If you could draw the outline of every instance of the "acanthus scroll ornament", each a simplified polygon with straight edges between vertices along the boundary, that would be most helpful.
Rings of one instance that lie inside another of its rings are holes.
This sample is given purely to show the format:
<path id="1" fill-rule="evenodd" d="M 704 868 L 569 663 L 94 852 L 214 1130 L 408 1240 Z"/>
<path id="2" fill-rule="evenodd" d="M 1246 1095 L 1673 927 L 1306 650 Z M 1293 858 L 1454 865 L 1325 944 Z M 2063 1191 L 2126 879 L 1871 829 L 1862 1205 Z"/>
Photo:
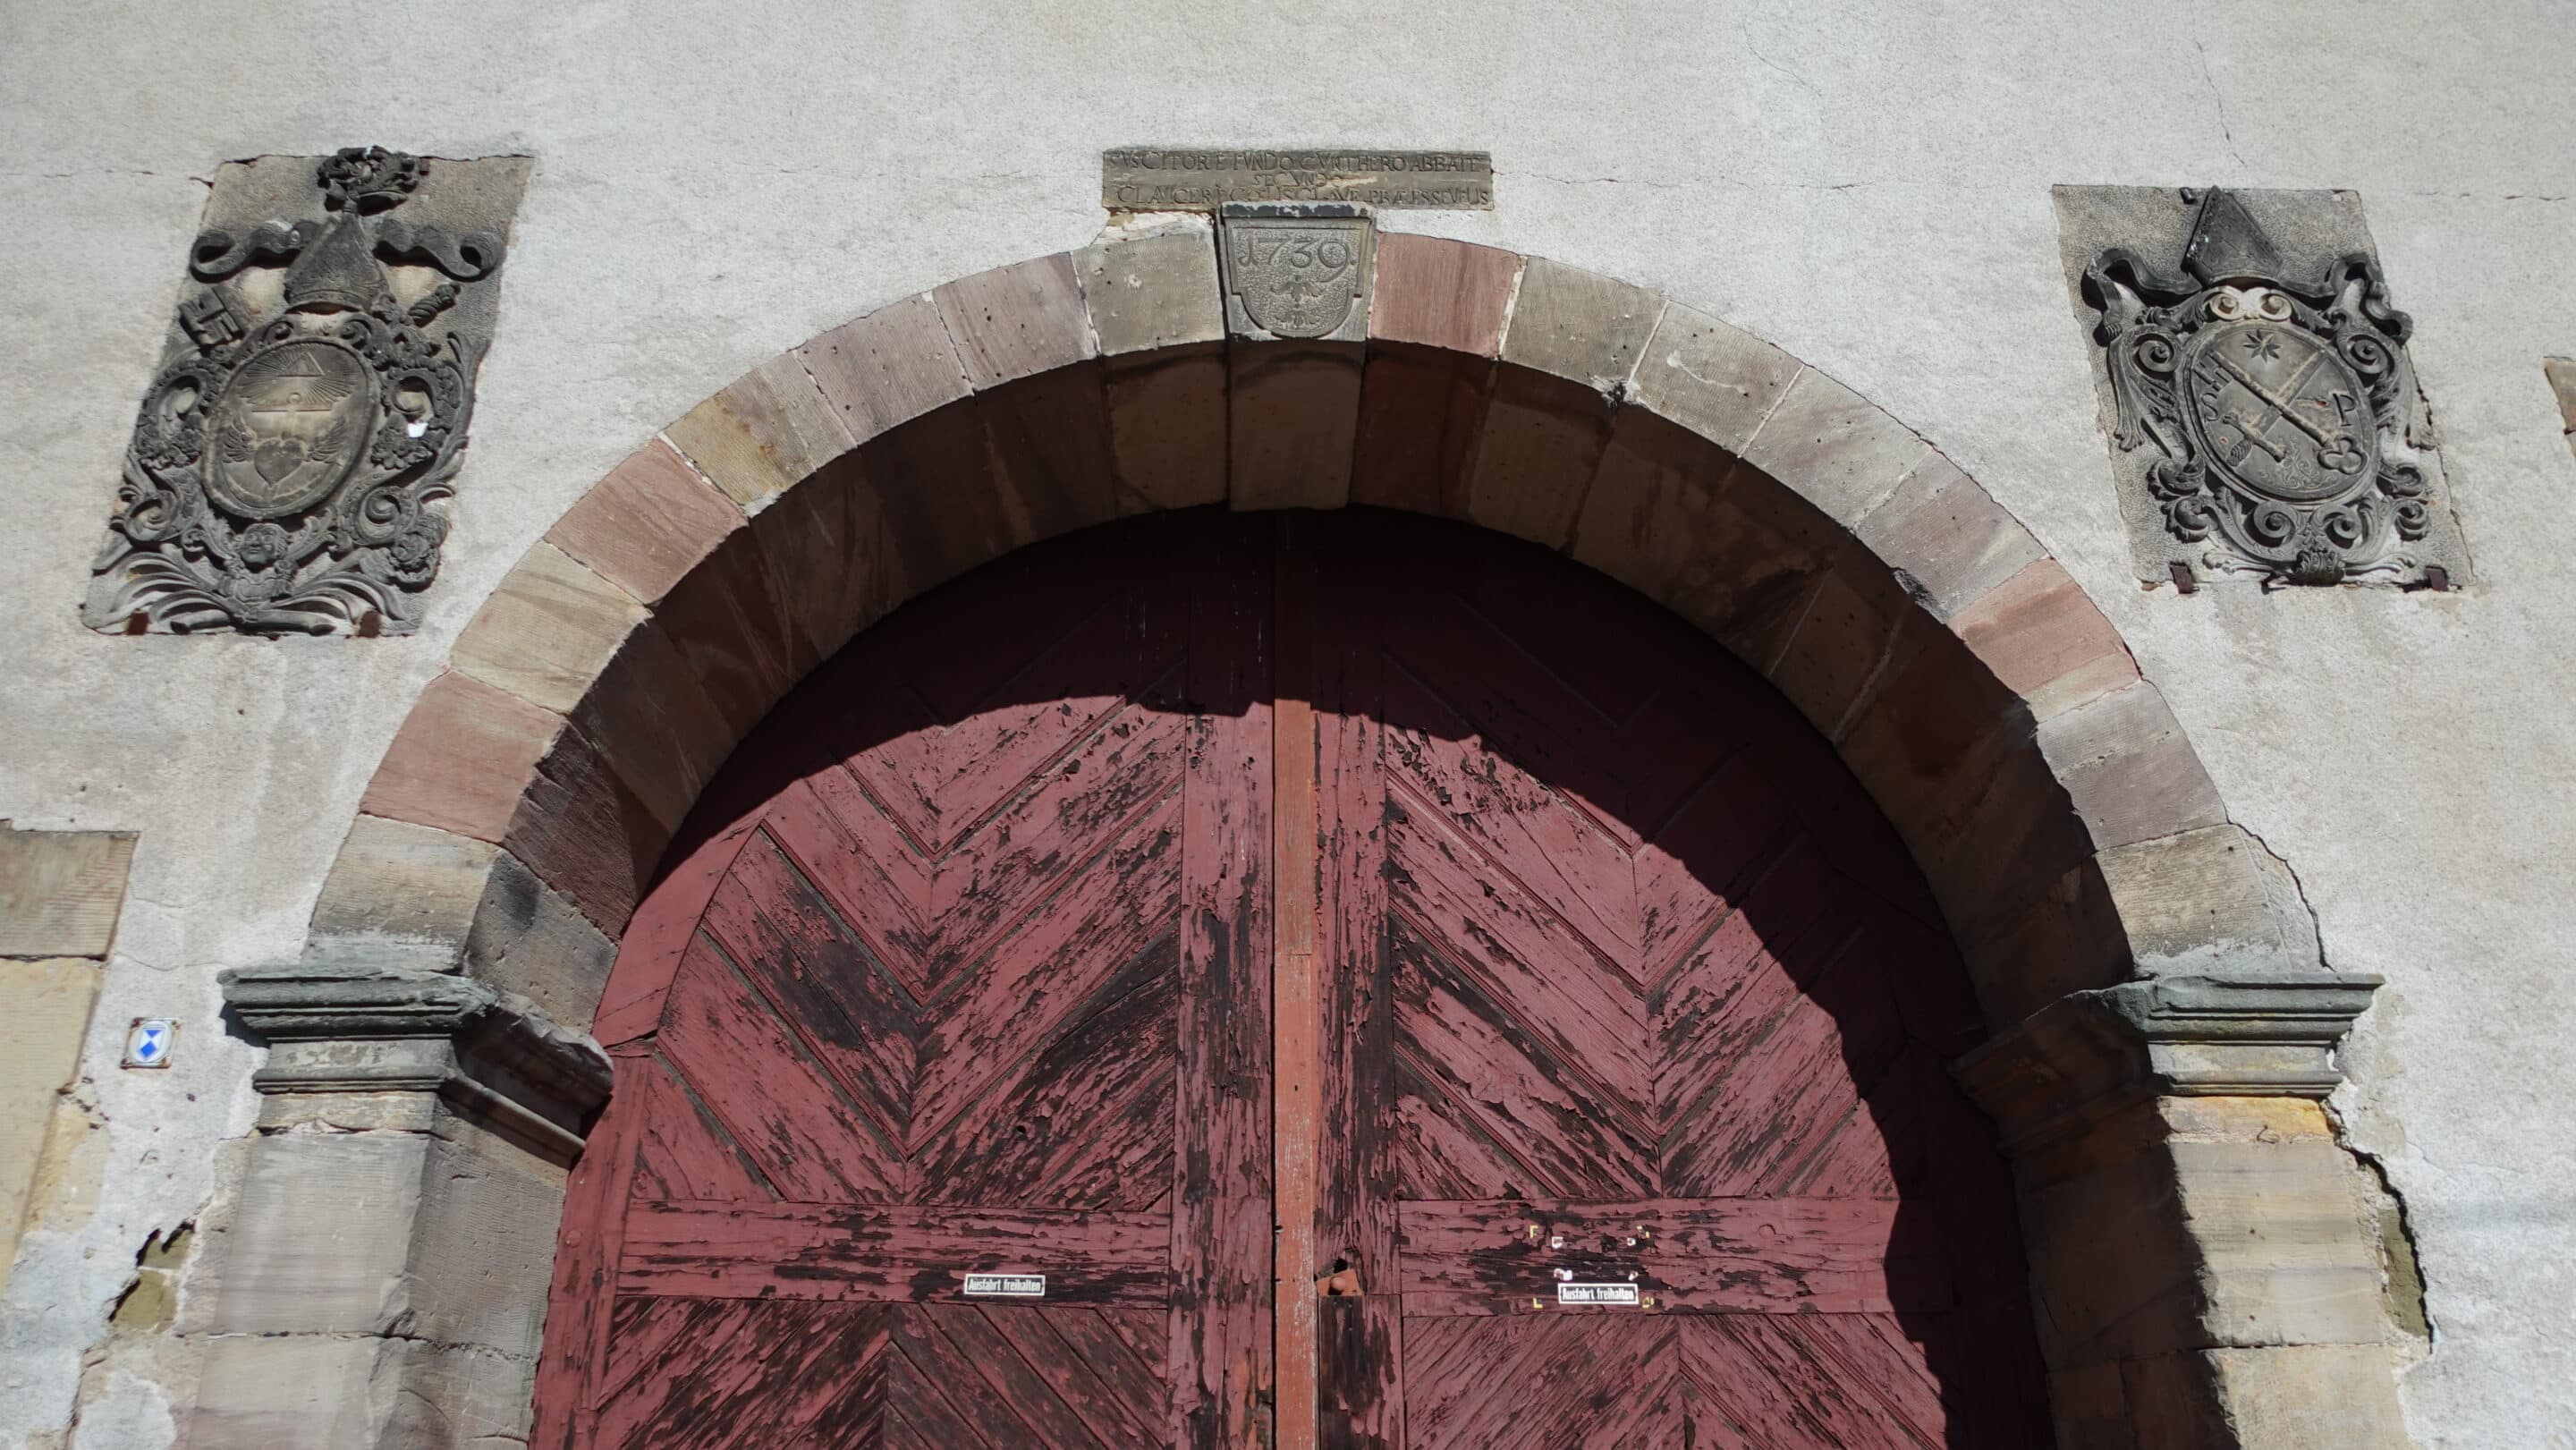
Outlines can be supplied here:
<path id="1" fill-rule="evenodd" d="M 433 163 L 373 146 L 340 150 L 313 169 L 323 216 L 201 234 L 190 254 L 191 287 L 180 306 L 172 350 L 146 393 L 83 618 L 94 628 L 118 632 L 404 633 L 417 626 L 420 596 L 435 576 L 448 526 L 446 507 L 467 433 L 488 303 L 464 327 L 447 323 L 464 287 L 487 280 L 504 260 L 499 232 L 407 224 L 388 214 L 418 192 Z"/>
<path id="2" fill-rule="evenodd" d="M 2349 252 L 2313 269 L 2293 269 L 2236 196 L 2213 188 L 2201 195 L 2179 271 L 2168 273 L 2120 246 L 2103 250 L 2083 274 L 2106 355 L 2116 413 L 2113 444 L 2124 453 L 2151 447 L 2163 456 L 2146 465 L 2145 485 L 2172 540 L 2198 548 L 2188 563 L 2209 575 L 2255 578 L 2268 586 L 2413 582 L 2425 567 L 2413 550 L 2432 530 L 2431 484 L 2411 453 L 2425 443 L 2417 389 L 2405 351 L 2412 320 L 2392 306 L 2377 263 L 2365 252 Z"/>

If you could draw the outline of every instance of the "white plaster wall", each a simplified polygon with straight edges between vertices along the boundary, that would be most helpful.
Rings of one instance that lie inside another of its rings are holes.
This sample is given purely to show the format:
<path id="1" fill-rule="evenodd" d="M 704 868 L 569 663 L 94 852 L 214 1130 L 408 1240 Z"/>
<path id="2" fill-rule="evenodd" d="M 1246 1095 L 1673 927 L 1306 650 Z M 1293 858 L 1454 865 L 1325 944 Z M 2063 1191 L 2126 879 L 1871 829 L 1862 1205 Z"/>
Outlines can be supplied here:
<path id="1" fill-rule="evenodd" d="M 652 430 L 760 359 L 891 298 L 1093 236 L 1098 151 L 1126 142 L 1421 145 L 1493 151 L 1499 210 L 1389 220 L 1552 256 L 1659 288 L 1758 332 L 1853 384 L 1938 442 L 2020 515 L 2091 590 L 2171 697 L 2238 818 L 2297 868 L 2337 966 L 2386 974 L 2342 1104 L 2358 1145 L 2383 1158 L 2419 1233 L 2438 1341 L 2403 1383 L 2412 1426 L 2427 1447 L 2576 1447 L 2576 1074 L 2567 883 L 2576 860 L 2576 591 L 2567 587 L 2575 473 L 2538 361 L 2576 350 L 2575 27 L 2565 0 L 2190 4 L 2180 0 L 1742 0 L 1596 5 L 1129 0 L 1111 8 L 970 3 L 313 3 L 281 8 L 126 0 L 12 0 L 0 12 L 0 528 L 0 818 L 141 833 L 130 900 L 87 1065 L 93 1195 L 36 1224 L 0 1311 L 0 1445 L 162 1446 L 187 1391 L 185 1364 L 109 1344 L 106 1317 L 148 1232 L 198 1215 L 217 1188 L 217 1143 L 246 1129 L 252 1055 L 218 1027 L 215 971 L 290 954 L 366 778 L 408 705 L 493 581 L 583 488 Z M 373 142 L 435 155 L 534 154 L 443 574 L 419 637 L 365 642 L 98 637 L 75 620 L 135 405 L 154 362 L 213 164 Z M 2361 192 L 2432 398 L 2479 581 L 2466 594 L 2141 592 L 2130 573 L 2047 191 L 2053 182 L 2349 187 Z M 177 1070 L 148 1076 L 114 1067 L 122 1023 L 143 1012 L 186 1018 Z"/>

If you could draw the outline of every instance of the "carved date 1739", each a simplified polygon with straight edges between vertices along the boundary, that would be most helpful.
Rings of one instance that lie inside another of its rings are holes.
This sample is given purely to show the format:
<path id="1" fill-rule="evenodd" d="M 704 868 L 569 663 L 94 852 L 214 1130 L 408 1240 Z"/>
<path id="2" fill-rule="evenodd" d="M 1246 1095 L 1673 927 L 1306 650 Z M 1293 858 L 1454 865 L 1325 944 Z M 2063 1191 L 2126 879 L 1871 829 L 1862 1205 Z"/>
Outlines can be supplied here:
<path id="1" fill-rule="evenodd" d="M 503 233 L 525 164 L 467 162 L 443 212 L 469 225 L 463 231 L 395 215 L 442 163 L 378 148 L 347 148 L 310 166 L 300 208 L 321 214 L 225 228 L 225 214 L 274 200 L 275 162 L 230 168 L 192 253 L 191 277 L 162 366 L 146 393 L 83 618 L 92 628 L 113 632 L 406 633 L 417 626 L 421 593 L 435 577 L 448 524 L 445 508 L 466 436 L 475 372 L 491 328 L 489 281 L 504 259 Z"/>

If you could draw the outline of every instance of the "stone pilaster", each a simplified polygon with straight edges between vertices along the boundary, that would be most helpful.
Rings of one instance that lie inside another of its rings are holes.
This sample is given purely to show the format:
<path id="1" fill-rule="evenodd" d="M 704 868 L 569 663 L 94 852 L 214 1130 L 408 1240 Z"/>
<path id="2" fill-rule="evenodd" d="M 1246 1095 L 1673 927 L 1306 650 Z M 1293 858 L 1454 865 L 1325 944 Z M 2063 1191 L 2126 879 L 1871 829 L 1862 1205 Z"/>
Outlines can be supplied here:
<path id="1" fill-rule="evenodd" d="M 524 999 L 461 976 L 398 968 L 331 969 L 305 965 L 225 973 L 227 1002 L 243 1024 L 268 1039 L 271 1058 L 253 1079 L 265 1099 L 238 1206 L 215 1264 L 206 1370 L 186 1441 L 193 1447 L 439 1446 L 523 1437 L 566 1170 L 612 1081 L 609 1061 L 593 1041 L 554 1025 Z"/>
<path id="2" fill-rule="evenodd" d="M 1956 1068 L 1965 1087 L 1999 1121 L 2015 1170 L 2063 1450 L 2214 1450 L 2290 1444 L 2388 1448 L 2408 1445 L 2382 1331 L 2382 1271 L 2357 1171 L 2320 1106 L 2341 1080 L 2334 1050 L 2379 984 L 2374 977 L 2165 977 L 2066 996 L 1973 1053 Z"/>

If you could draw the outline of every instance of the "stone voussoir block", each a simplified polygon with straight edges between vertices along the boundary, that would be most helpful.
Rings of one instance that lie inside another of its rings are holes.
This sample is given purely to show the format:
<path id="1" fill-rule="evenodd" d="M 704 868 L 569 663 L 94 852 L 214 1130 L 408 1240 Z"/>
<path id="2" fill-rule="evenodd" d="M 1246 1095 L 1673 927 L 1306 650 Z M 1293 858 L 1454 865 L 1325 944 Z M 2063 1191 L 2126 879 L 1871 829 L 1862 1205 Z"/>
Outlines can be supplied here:
<path id="1" fill-rule="evenodd" d="M 459 965 L 501 849 L 494 844 L 430 826 L 360 814 L 340 846 L 311 915 L 305 952 L 306 958 L 452 971 Z"/>
<path id="2" fill-rule="evenodd" d="M 1898 482 L 1895 491 L 1854 525 L 1856 536 L 1885 562 L 1917 581 L 1928 607 L 1944 619 L 2045 556 L 2045 548 L 1977 482 L 1936 451 L 1925 454 Z"/>
<path id="3" fill-rule="evenodd" d="M 1696 434 L 1641 409 L 1620 409 L 1583 506 L 1571 552 L 1579 560 L 1620 578 L 1704 629 L 1744 660 L 1775 660 L 1846 537 L 1807 502 Z"/>
<path id="4" fill-rule="evenodd" d="M 1741 453 L 1802 368 L 1794 358 L 1765 341 L 1706 314 L 1674 303 L 1666 308 L 1635 369 L 1627 401 L 1678 424 L 1733 453 Z"/>
<path id="5" fill-rule="evenodd" d="M 1745 460 L 1779 480 L 1848 529 L 1894 494 L 1899 482 L 1931 452 L 1929 443 L 1856 392 L 1813 368 L 1804 368 L 1792 380 L 1740 451 Z"/>
<path id="6" fill-rule="evenodd" d="M 1666 599 L 1684 562 L 1698 551 L 1710 528 L 1702 516 L 1716 509 L 1736 460 L 1698 436 L 1645 410 L 1622 409 L 1617 415 L 1579 518 L 1571 553 L 1578 560 L 1658 600 Z"/>
<path id="7" fill-rule="evenodd" d="M 719 539 L 698 565 L 657 604 L 654 623 L 688 663 L 702 689 L 739 734 L 747 731 L 777 698 L 819 660 L 817 654 L 795 622 L 785 586 L 772 572 L 770 560 L 751 530 L 744 526 Z"/>
<path id="8" fill-rule="evenodd" d="M 1108 415 L 1105 365 L 1087 360 L 979 392 L 971 405 L 981 417 L 1004 507 L 1015 519 L 1024 520 L 1023 535 L 1032 541 L 1106 521 L 1118 515 L 1118 469 Z"/>
<path id="9" fill-rule="evenodd" d="M 1224 342 L 1226 331 L 1213 233 L 1203 227 L 1176 233 L 1104 242 L 1074 253 L 1074 270 L 1082 291 L 1099 355 L 1109 358 Z"/>
<path id="10" fill-rule="evenodd" d="M 784 604 L 815 658 L 829 658 L 862 628 L 880 618 L 908 593 L 889 553 L 880 502 L 868 485 L 861 457 L 855 452 L 842 456 L 751 519 L 751 534 L 784 594 Z"/>
<path id="11" fill-rule="evenodd" d="M 1379 234 L 1368 323 L 1369 340 L 1405 343 L 1489 359 L 1498 356 L 1525 259 L 1516 252 L 1446 239 L 1399 233 Z"/>
<path id="12" fill-rule="evenodd" d="M 1077 275 L 1076 255 L 1064 252 L 989 270 L 942 286 L 930 294 L 971 385 L 979 391 L 1098 357 L 1099 349 Z"/>
<path id="13" fill-rule="evenodd" d="M 2163 697 L 2153 684 L 2142 680 L 2042 721 L 2037 732 L 2038 743 L 2090 832 L 2096 849 L 2108 849 L 2226 822 L 2224 802 Z"/>
<path id="14" fill-rule="evenodd" d="M 1105 366 L 1104 397 L 1122 514 L 1223 503 L 1227 494 L 1229 376 L 1224 344 L 1215 341 L 1152 354 L 1109 358 Z"/>
<path id="15" fill-rule="evenodd" d="M 602 668 L 649 613 L 635 597 L 545 539 L 538 540 L 499 583 L 450 650 L 451 667 L 556 712 L 567 714 L 589 689 Z"/>
<path id="16" fill-rule="evenodd" d="M 1613 423 L 1614 403 L 1586 384 L 1506 365 L 1492 377 L 1466 485 L 1467 517 L 1477 524 L 1557 550 L 1569 548 L 1586 493 L 1600 465 Z"/>
<path id="17" fill-rule="evenodd" d="M 1530 257 L 1523 271 L 1500 354 L 1503 361 L 1580 384 L 1606 396 L 1617 396 L 1626 388 L 1667 304 L 1660 294 L 1544 258 Z"/>
<path id="18" fill-rule="evenodd" d="M 664 437 L 747 513 L 755 515 L 787 491 L 851 449 L 855 442 L 839 411 L 827 401 L 795 352 L 789 351 L 759 365 L 665 428 Z"/>
<path id="19" fill-rule="evenodd" d="M 657 436 L 592 486 L 548 532 L 545 539 L 650 607 L 657 605 L 728 537 L 745 527 L 743 510 L 704 476 L 667 439 Z"/>
<path id="20" fill-rule="evenodd" d="M 1230 346 L 1228 505 L 1236 509 L 1339 508 L 1348 501 L 1363 378 L 1361 344 L 1338 342 L 1255 342 L 1237 338 Z"/>
<path id="21" fill-rule="evenodd" d="M 673 832 L 629 787 L 602 750 L 568 723 L 556 733 L 537 762 L 498 843 L 520 858 L 538 878 L 564 897 L 605 934 L 621 932 Z"/>
<path id="22" fill-rule="evenodd" d="M 2201 972 L 2256 975 L 2309 973 L 2323 970 L 2314 922 L 2286 865 L 2239 826 L 2227 823 L 2102 851 L 2096 859 L 2140 973 L 2155 975 Z"/>
<path id="23" fill-rule="evenodd" d="M 671 642 L 669 622 L 657 620 L 631 633 L 570 717 L 574 726 L 601 752 L 622 781 L 667 825 L 676 827 L 739 738 L 736 717 L 748 717 L 754 706 L 742 702 L 731 717 L 709 695 L 698 668 Z"/>
<path id="24" fill-rule="evenodd" d="M 1957 610 L 1947 623 L 2002 684 L 2026 700 L 2035 718 L 2044 719 L 2135 682 L 2140 676 L 2123 640 L 2074 579 L 2052 559 L 2041 558 Z"/>
<path id="25" fill-rule="evenodd" d="M 1498 368 L 1490 358 L 1409 343 L 1379 340 L 1368 346 L 1354 455 L 1351 502 L 1451 518 L 1467 516 L 1468 486 Z"/>
<path id="26" fill-rule="evenodd" d="M 465 965 L 469 974 L 498 988 L 528 998 L 552 1020 L 573 1031 L 585 1031 L 617 953 L 617 942 L 584 917 L 576 906 L 539 879 L 513 855 L 503 851 L 495 863 L 465 941 Z"/>
<path id="27" fill-rule="evenodd" d="M 857 442 L 863 444 L 900 425 L 969 396 L 973 388 L 935 300 L 927 294 L 898 301 L 822 334 L 798 349 L 796 355 Z"/>
<path id="28" fill-rule="evenodd" d="M 1827 738 L 1840 738 L 1864 697 L 1890 663 L 1905 619 L 1917 609 L 1913 599 L 1877 560 L 1858 548 L 1839 551 L 1766 673 L 1771 680 Z"/>
<path id="29" fill-rule="evenodd" d="M 471 676 L 450 669 L 432 680 L 406 717 L 360 801 L 361 813 L 431 827 L 492 843 L 501 842 L 541 761 L 566 727 L 563 717 Z"/>
<path id="30" fill-rule="evenodd" d="M 1902 615 L 1886 663 L 1836 736 L 1845 764 L 1861 779 L 1919 857 L 1941 850 L 1950 829 L 1988 788 L 2004 758 L 2029 746 L 2033 727 L 2023 703 L 1984 672 L 1960 642 L 1923 610 Z"/>

